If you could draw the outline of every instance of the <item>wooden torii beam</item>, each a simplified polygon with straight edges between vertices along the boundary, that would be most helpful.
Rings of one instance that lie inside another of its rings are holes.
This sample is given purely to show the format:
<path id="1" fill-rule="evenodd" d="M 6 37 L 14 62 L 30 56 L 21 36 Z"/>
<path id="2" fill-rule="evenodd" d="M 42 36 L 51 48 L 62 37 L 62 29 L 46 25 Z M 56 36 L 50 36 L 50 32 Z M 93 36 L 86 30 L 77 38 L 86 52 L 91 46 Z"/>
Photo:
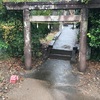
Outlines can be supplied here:
<path id="1" fill-rule="evenodd" d="M 5 2 L 4 4 L 8 10 L 24 10 L 22 9 L 29 8 L 27 9 L 31 10 L 34 9 L 32 10 L 37 10 L 41 9 L 42 10 L 47 9 L 45 10 L 49 9 L 53 9 L 57 10 L 61 9 L 59 10 L 63 9 L 61 10 L 66 9 L 74 9 L 89 8 L 100 8 L 100 0 L 93 0 L 87 4 L 81 3 L 82 2 L 73 1 L 65 2 L 67 1 L 57 2 Z"/>
<path id="2" fill-rule="evenodd" d="M 50 22 L 48 21 L 55 22 L 53 21 L 58 22 L 58 21 L 61 22 L 67 22 L 65 21 L 70 22 L 80 22 L 81 20 L 81 16 L 79 15 L 69 15 L 65 16 L 61 15 L 63 16 L 30 16 L 30 22 L 38 22 L 36 21 L 42 22 L 46 21 Z"/>

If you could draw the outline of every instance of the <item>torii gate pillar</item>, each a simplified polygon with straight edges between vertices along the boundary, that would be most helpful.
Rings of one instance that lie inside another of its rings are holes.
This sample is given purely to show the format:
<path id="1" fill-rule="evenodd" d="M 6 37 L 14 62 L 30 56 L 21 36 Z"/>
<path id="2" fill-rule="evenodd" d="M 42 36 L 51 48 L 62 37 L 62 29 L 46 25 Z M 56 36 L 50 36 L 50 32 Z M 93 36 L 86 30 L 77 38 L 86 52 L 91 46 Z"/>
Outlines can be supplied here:
<path id="1" fill-rule="evenodd" d="M 85 71 L 87 67 L 86 62 L 86 53 L 87 49 L 86 51 L 87 43 L 87 38 L 86 40 L 87 36 L 87 32 L 88 22 L 88 9 L 86 8 L 82 8 L 81 13 L 82 19 L 80 25 L 80 44 L 79 57 L 79 71 L 84 72 Z"/>
<path id="2" fill-rule="evenodd" d="M 31 35 L 30 28 L 30 24 L 29 15 L 30 17 L 29 9 L 27 8 L 23 10 L 23 15 L 24 29 L 24 51 L 25 65 L 25 69 L 30 70 L 32 67 L 31 62 L 32 64 L 31 58 L 32 60 L 31 47 Z"/>

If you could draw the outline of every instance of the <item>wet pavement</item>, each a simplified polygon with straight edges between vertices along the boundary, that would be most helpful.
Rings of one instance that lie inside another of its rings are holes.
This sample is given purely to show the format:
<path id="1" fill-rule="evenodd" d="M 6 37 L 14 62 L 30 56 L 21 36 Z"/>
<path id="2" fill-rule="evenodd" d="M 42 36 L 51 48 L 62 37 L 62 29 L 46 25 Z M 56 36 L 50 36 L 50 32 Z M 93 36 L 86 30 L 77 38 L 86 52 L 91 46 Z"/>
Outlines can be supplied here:
<path id="1" fill-rule="evenodd" d="M 77 83 L 78 85 L 79 80 L 78 76 L 73 74 L 72 71 L 72 67 L 70 63 L 70 61 L 61 60 L 53 59 L 48 59 L 48 60 L 41 65 L 41 66 L 34 70 L 33 71 L 33 72 L 26 74 L 25 77 L 30 78 L 41 80 L 42 80 L 50 84 L 49 90 L 52 92 L 54 97 L 57 98 L 59 93 L 60 96 L 61 94 L 62 99 L 53 99 L 56 100 L 100 100 L 98 99 L 94 99 L 96 98 L 86 96 L 82 94 L 80 90 L 77 87 Z"/>
<path id="2" fill-rule="evenodd" d="M 61 34 L 56 41 L 53 47 L 53 49 L 64 50 L 71 50 L 72 52 L 73 48 L 73 46 L 74 48 L 77 41 L 77 37 L 78 33 L 79 30 L 75 28 L 72 27 L 74 26 L 70 24 L 68 25 L 63 27 L 62 32 L 61 30 Z"/>
<path id="3" fill-rule="evenodd" d="M 71 73 L 72 69 L 69 61 L 60 60 L 54 59 L 49 59 L 42 65 L 40 65 L 42 66 L 38 68 L 33 75 L 34 78 L 47 81 L 54 85 L 54 84 L 65 85 L 75 85 L 76 82 L 77 84 L 77 76 L 76 76 Z"/>

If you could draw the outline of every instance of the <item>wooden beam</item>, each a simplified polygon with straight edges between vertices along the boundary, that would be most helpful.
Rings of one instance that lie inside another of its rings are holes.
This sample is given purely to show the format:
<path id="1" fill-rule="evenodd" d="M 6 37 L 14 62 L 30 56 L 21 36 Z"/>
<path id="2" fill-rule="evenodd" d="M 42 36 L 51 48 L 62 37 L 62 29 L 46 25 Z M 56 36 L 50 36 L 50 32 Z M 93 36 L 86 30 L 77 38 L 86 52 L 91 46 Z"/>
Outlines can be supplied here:
<path id="1" fill-rule="evenodd" d="M 79 70 L 83 72 L 85 71 L 87 67 L 86 62 L 86 54 L 87 48 L 86 50 L 87 44 L 87 38 L 86 40 L 87 36 L 87 32 L 88 22 L 88 9 L 84 8 L 81 10 L 82 18 L 80 29 L 80 44 L 79 57 Z"/>
<path id="2" fill-rule="evenodd" d="M 79 2 L 75 1 L 65 2 L 55 2 L 57 3 L 51 2 L 5 2 L 4 4 L 8 10 L 22 10 L 26 8 L 29 8 L 30 10 L 35 9 L 35 10 L 42 9 L 57 9 L 55 10 L 59 9 L 57 10 L 62 9 L 72 9 L 85 8 L 83 7 L 90 8 L 100 8 L 100 0 L 93 0 L 91 1 L 87 4 L 86 4 Z"/>
<path id="3" fill-rule="evenodd" d="M 30 29 L 30 25 L 29 16 L 30 12 L 29 14 L 29 9 L 24 9 L 23 12 L 24 28 L 24 50 L 25 64 L 25 69 L 29 70 L 29 68 L 30 70 L 32 66 L 31 65 L 31 56 L 32 58 L 31 51 L 31 36 L 30 32 L 31 34 Z"/>
<path id="4" fill-rule="evenodd" d="M 30 9 L 30 10 L 34 9 L 36 10 L 43 9 L 47 9 L 45 10 L 50 9 L 57 9 L 55 10 L 59 9 L 57 10 L 62 9 L 71 9 L 82 8 L 86 5 L 80 2 L 76 2 L 70 1 L 72 2 L 55 2 L 57 3 L 51 2 L 16 2 L 18 3 L 12 2 L 5 2 L 4 4 L 8 10 L 22 10 L 26 8 Z"/>
<path id="5" fill-rule="evenodd" d="M 28 10 L 33 10 L 46 9 L 46 10 L 49 9 L 53 9 L 58 10 L 63 9 L 61 10 L 68 9 L 80 9 L 85 7 L 88 8 L 100 8 L 100 1 L 96 2 L 95 1 L 93 2 L 88 3 L 90 4 L 86 4 L 78 2 L 74 2 L 70 1 L 72 2 L 60 2 L 56 3 L 48 2 L 16 2 L 18 3 L 14 2 L 5 2 L 4 4 L 8 10 L 22 10 L 26 8 L 30 9 Z"/>
<path id="6" fill-rule="evenodd" d="M 72 9 L 83 8 L 85 5 L 86 7 L 86 5 L 80 2 L 75 2 L 71 1 L 69 2 L 55 2 L 57 3 L 51 2 L 5 2 L 4 4 L 8 10 L 22 10 L 26 8 L 29 8 L 30 10 L 34 9 L 36 10 L 43 9 L 47 9 L 45 10 L 50 9 L 59 9 L 57 10 L 62 9 Z"/>
<path id="7" fill-rule="evenodd" d="M 30 16 L 30 20 L 31 22 L 34 21 L 34 22 L 41 21 L 39 22 L 46 21 L 53 21 L 54 22 L 55 21 L 64 22 L 62 21 L 67 22 L 80 22 L 81 20 L 81 16 L 79 15 L 69 15 L 65 16 L 61 15 L 63 16 Z"/>

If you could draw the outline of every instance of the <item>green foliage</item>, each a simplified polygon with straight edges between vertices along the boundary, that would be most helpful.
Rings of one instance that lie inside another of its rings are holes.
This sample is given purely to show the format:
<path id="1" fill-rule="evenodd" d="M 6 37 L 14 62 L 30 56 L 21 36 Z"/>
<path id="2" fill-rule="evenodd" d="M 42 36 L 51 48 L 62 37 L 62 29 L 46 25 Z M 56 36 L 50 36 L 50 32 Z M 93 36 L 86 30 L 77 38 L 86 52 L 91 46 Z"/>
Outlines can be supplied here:
<path id="1" fill-rule="evenodd" d="M 23 26 L 22 22 L 23 24 L 22 17 L 22 11 L 7 11 L 1 4 L 0 7 L 0 48 L 4 50 L 2 51 L 6 51 L 6 53 L 9 53 L 7 54 L 15 56 L 22 55 L 23 55 L 23 45 L 24 47 L 23 43 L 24 45 L 23 36 Z"/>
<path id="2" fill-rule="evenodd" d="M 17 56 L 21 54 L 22 56 L 23 52 L 22 54 L 23 48 L 23 42 L 24 44 L 23 39 L 23 27 L 22 22 L 23 24 L 22 17 L 22 11 L 8 11 L 2 6 L 0 10 L 1 10 L 0 23 L 1 21 L 0 28 L 0 34 L 1 32 L 0 36 L 1 34 L 0 41 L 1 39 L 4 43 L 3 46 L 5 47 L 7 48 L 5 48 L 7 52 L 11 55 L 15 56 L 15 55 Z M 0 47 L 2 47 L 1 44 Z"/>
<path id="3" fill-rule="evenodd" d="M 90 10 L 89 17 L 89 33 L 87 34 L 89 38 L 89 42 L 90 46 L 97 48 L 100 47 L 100 12 L 99 11 L 100 9 L 95 9 L 93 10 L 94 9 Z"/>
<path id="4" fill-rule="evenodd" d="M 52 14 L 52 10 L 32 10 L 31 12 L 30 10 L 30 15 L 51 15 Z"/>
<path id="5" fill-rule="evenodd" d="M 92 0 L 82 0 L 80 1 L 86 4 L 90 1 Z"/>
<path id="6" fill-rule="evenodd" d="M 4 51 L 10 55 L 13 56 L 22 56 L 24 52 L 23 51 L 24 45 L 24 41 L 23 26 L 23 15 L 22 11 L 7 11 L 1 4 L 0 7 L 0 50 L 3 49 L 3 51 Z M 44 37 L 46 36 L 46 33 L 47 35 L 49 31 L 47 27 L 47 24 L 39 24 L 39 26 L 38 30 L 36 26 L 38 25 L 32 23 L 31 31 L 32 35 L 32 49 L 33 55 L 38 56 L 42 55 L 41 54 L 40 49 L 41 44 L 40 46 L 40 42 L 39 40 Z M 40 12 L 40 11 L 37 13 L 47 15 L 49 14 L 49 11 Z"/>
<path id="7" fill-rule="evenodd" d="M 4 42 L 0 40 L 0 50 L 4 50 L 8 48 L 8 45 Z"/>
<path id="8" fill-rule="evenodd" d="M 32 23 L 31 27 L 32 25 L 31 29 L 32 33 L 32 51 L 34 56 L 39 57 L 41 54 L 40 50 L 41 48 L 40 39 L 45 38 L 43 37 L 47 37 L 45 36 L 51 31 L 47 28 L 47 24 L 38 24 L 38 28 L 37 29 L 37 24 L 33 23 Z"/>
<path id="9" fill-rule="evenodd" d="M 100 9 L 93 9 L 89 11 L 89 33 L 87 34 L 88 38 L 88 42 L 92 49 L 92 53 L 91 57 L 94 59 L 100 60 L 100 11 L 99 13 Z"/>

